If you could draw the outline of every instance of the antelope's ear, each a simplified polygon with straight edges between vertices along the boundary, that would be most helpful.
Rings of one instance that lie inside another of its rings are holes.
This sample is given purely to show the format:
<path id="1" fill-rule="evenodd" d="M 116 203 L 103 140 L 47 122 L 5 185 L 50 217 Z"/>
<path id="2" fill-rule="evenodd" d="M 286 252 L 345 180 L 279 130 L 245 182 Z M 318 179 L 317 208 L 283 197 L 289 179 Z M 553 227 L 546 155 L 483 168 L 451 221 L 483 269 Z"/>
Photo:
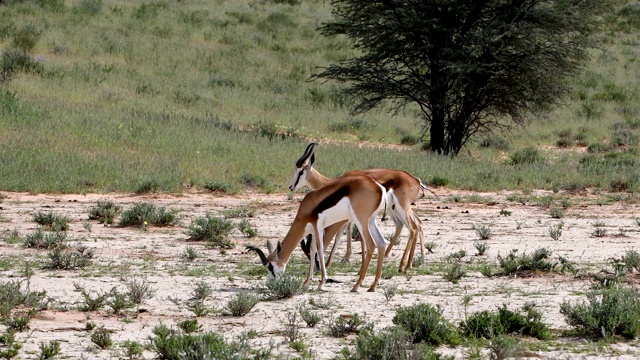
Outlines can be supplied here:
<path id="1" fill-rule="evenodd" d="M 267 240 L 267 248 L 270 254 L 274 252 L 275 248 L 273 243 L 269 240 Z"/>
<path id="2" fill-rule="evenodd" d="M 308 166 L 309 170 L 311 168 L 315 161 L 315 153 L 312 153 L 312 154 L 308 162 L 307 168 Z"/>
<path id="3" fill-rule="evenodd" d="M 278 241 L 277 246 L 277 250 L 276 254 L 279 254 L 281 251 L 281 243 L 282 242 Z"/>

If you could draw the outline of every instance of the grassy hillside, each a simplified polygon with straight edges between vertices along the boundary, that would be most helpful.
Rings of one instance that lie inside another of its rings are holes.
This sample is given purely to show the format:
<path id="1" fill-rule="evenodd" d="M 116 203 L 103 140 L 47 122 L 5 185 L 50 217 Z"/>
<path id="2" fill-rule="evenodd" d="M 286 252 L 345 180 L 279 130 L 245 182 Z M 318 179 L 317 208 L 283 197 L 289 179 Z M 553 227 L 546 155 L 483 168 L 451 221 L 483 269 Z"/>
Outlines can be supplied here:
<path id="1" fill-rule="evenodd" d="M 0 3 L 0 49 L 2 53 L 0 99 L 0 190 L 42 192 L 92 192 L 145 190 L 178 191 L 186 184 L 202 187 L 213 184 L 237 189 L 255 185 L 266 191 L 285 191 L 295 162 L 310 139 L 319 141 L 317 169 L 332 176 L 354 168 L 391 167 L 406 169 L 428 182 L 478 190 L 548 188 L 578 189 L 586 187 L 620 191 L 638 191 L 639 182 L 637 145 L 640 110 L 638 103 L 640 8 L 634 3 L 620 2 L 601 36 L 602 48 L 593 51 L 593 58 L 583 75 L 573 81 L 575 89 L 565 106 L 515 132 L 478 138 L 456 159 L 432 156 L 417 145 L 387 146 L 415 142 L 422 127 L 414 111 L 392 116 L 383 109 L 355 117 L 349 115 L 348 101 L 338 93 L 339 84 L 308 81 L 317 68 L 349 56 L 351 50 L 345 38 L 324 38 L 314 29 L 331 16 L 331 5 L 324 1 L 140 1 L 88 0 L 68 1 L 14 1 Z M 375 146 L 357 147 L 363 140 Z"/>

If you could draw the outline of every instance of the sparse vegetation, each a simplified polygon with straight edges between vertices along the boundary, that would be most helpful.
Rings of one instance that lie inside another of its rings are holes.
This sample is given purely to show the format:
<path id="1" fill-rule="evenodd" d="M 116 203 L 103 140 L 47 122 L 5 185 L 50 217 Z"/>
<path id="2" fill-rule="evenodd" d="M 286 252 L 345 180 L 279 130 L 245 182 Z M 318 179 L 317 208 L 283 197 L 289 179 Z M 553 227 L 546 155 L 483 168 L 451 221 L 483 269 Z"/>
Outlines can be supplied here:
<path id="1" fill-rule="evenodd" d="M 158 325 L 153 330 L 154 336 L 150 338 L 150 348 L 155 353 L 158 358 L 169 360 L 214 358 L 219 359 L 230 358 L 233 356 L 241 355 L 243 360 L 251 357 L 248 354 L 255 350 L 254 358 L 261 359 L 266 359 L 271 358 L 271 349 L 252 349 L 246 339 L 246 335 L 240 338 L 239 341 L 226 342 L 222 336 L 218 334 L 210 332 L 206 332 L 201 334 L 190 334 L 177 330 L 171 329 L 164 325 Z"/>
<path id="2" fill-rule="evenodd" d="M 121 206 L 112 201 L 108 200 L 98 200 L 96 205 L 90 208 L 88 218 L 91 220 L 98 220 L 99 223 L 103 224 L 112 225 L 119 214 L 122 210 Z"/>
<path id="3" fill-rule="evenodd" d="M 476 233 L 480 240 L 487 240 L 491 239 L 492 235 L 492 233 L 490 227 L 484 225 L 480 225 L 478 226 L 474 226 Z"/>
<path id="4" fill-rule="evenodd" d="M 48 343 L 44 341 L 40 342 L 40 353 L 38 356 L 38 360 L 51 359 L 59 355 L 60 353 L 60 341 L 56 340 L 52 340 L 48 342 Z"/>
<path id="5" fill-rule="evenodd" d="M 633 339 L 640 335 L 640 294 L 637 288 L 612 287 L 602 290 L 593 290 L 586 293 L 587 301 L 574 304 L 563 302 L 560 309 L 567 323 L 571 326 L 581 335 L 591 337 L 601 337 L 610 339 L 616 336 L 622 336 L 626 338 Z"/>
<path id="6" fill-rule="evenodd" d="M 65 216 L 56 214 L 52 212 L 43 212 L 39 211 L 33 216 L 33 221 L 42 226 L 45 230 L 60 231 L 65 231 L 69 229 L 69 225 L 70 219 Z"/>
<path id="7" fill-rule="evenodd" d="M 551 333 L 547 325 L 542 322 L 542 314 L 536 309 L 535 304 L 527 303 L 524 307 L 525 315 L 521 314 L 508 309 L 505 303 L 499 308 L 497 312 L 490 312 L 486 310 L 475 313 L 470 316 L 460 324 L 460 330 L 462 334 L 476 338 L 480 338 L 491 339 L 498 336 L 508 334 L 520 334 L 537 338 L 543 340 L 551 338 Z"/>
<path id="8" fill-rule="evenodd" d="M 537 248 L 531 255 L 523 252 L 520 256 L 517 249 L 512 250 L 505 258 L 499 255 L 497 257 L 499 265 L 502 270 L 501 275 L 508 275 L 517 272 L 527 271 L 531 270 L 552 271 L 558 263 L 549 260 L 552 253 L 548 248 Z"/>
<path id="9" fill-rule="evenodd" d="M 260 302 L 260 297 L 256 293 L 248 291 L 240 291 L 230 300 L 229 300 L 225 306 L 224 311 L 227 315 L 239 317 L 248 314 L 254 306 Z"/>
<path id="10" fill-rule="evenodd" d="M 459 335 L 455 327 L 449 321 L 445 319 L 439 306 L 434 306 L 424 303 L 420 303 L 415 305 L 398 309 L 393 319 L 393 323 L 407 331 L 413 344 L 422 342 L 436 346 L 443 344 L 457 345 L 460 341 Z"/>
<path id="11" fill-rule="evenodd" d="M 332 321 L 327 325 L 327 331 L 330 336 L 335 337 L 345 337 L 350 334 L 358 332 L 360 328 L 365 324 L 365 320 L 359 315 L 356 313 L 354 314 L 347 314 L 338 316 Z"/>
<path id="12" fill-rule="evenodd" d="M 113 344 L 110 331 L 103 327 L 94 330 L 90 337 L 91 341 L 97 346 L 101 349 L 109 349 Z"/>
<path id="13" fill-rule="evenodd" d="M 74 246 L 64 245 L 55 247 L 48 253 L 48 262 L 44 264 L 44 267 L 50 269 L 71 270 L 84 268 L 90 265 L 94 256 L 94 250 L 83 246 Z"/>
<path id="14" fill-rule="evenodd" d="M 307 287 L 302 285 L 302 279 L 289 273 L 285 273 L 278 277 L 274 278 L 269 278 L 265 283 L 266 288 L 265 297 L 266 299 L 271 300 L 283 299 L 288 298 L 305 293 L 307 291 Z"/>
<path id="15" fill-rule="evenodd" d="M 164 207 L 159 207 L 152 203 L 146 202 L 140 202 L 135 204 L 130 208 L 121 212 L 119 226 L 141 226 L 143 229 L 150 225 L 159 226 L 171 226 L 177 224 L 178 220 L 178 210 L 171 210 Z"/>
<path id="16" fill-rule="evenodd" d="M 208 215 L 204 217 L 199 217 L 193 220 L 189 227 L 189 240 L 194 241 L 206 241 L 208 246 L 213 247 L 219 247 L 224 249 L 233 248 L 234 246 L 232 242 L 227 237 L 234 228 L 235 227 L 232 221 L 223 218 L 215 217 L 211 215 Z"/>

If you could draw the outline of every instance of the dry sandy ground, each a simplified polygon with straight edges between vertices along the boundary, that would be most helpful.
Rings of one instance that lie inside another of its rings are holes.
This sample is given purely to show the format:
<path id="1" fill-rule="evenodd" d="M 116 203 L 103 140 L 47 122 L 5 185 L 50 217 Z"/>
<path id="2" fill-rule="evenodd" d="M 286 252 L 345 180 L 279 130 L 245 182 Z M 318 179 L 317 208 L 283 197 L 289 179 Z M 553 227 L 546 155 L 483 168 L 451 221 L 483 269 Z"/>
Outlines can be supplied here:
<path id="1" fill-rule="evenodd" d="M 243 252 L 244 245 L 254 244 L 264 248 L 265 239 L 282 239 L 295 214 L 301 193 L 289 199 L 286 194 L 224 196 L 187 190 L 183 195 L 155 195 L 133 196 L 129 194 L 39 195 L 5 192 L 0 207 L 0 236 L 4 238 L 16 229 L 22 238 L 38 229 L 32 215 L 39 211 L 49 211 L 72 218 L 69 236 L 97 252 L 93 264 L 81 271 L 48 270 L 36 267 L 30 282 L 32 291 L 46 290 L 51 307 L 31 320 L 29 330 L 18 334 L 18 341 L 25 343 L 19 359 L 37 358 L 41 341 L 61 340 L 62 358 L 113 359 L 124 357 L 119 344 L 128 339 L 147 344 L 153 327 L 161 323 L 174 328 L 179 321 L 195 317 L 186 304 L 193 295 L 195 282 L 204 281 L 215 290 L 207 305 L 221 309 L 238 290 L 260 288 L 264 278 L 233 275 L 234 269 L 258 265 L 257 256 Z M 541 192 L 526 195 L 530 201 L 523 203 L 507 201 L 507 193 L 476 193 L 454 192 L 437 189 L 438 199 L 429 194 L 417 201 L 417 212 L 424 221 L 426 240 L 436 244 L 433 254 L 427 254 L 423 267 L 430 267 L 455 251 L 466 250 L 464 262 L 469 265 L 485 262 L 496 263 L 497 254 L 505 256 L 513 249 L 529 253 L 544 246 L 553 251 L 553 257 L 562 256 L 576 263 L 581 272 L 597 272 L 607 267 L 611 258 L 620 257 L 629 249 L 639 250 L 639 205 L 633 201 L 606 202 L 606 195 L 573 196 L 563 219 L 552 219 L 549 209 L 539 206 L 532 196 L 552 194 Z M 584 293 L 591 285 L 588 280 L 558 274 L 527 277 L 485 277 L 471 270 L 457 285 L 445 280 L 439 270 L 429 275 L 419 275 L 414 271 L 381 281 L 376 293 L 365 292 L 373 277 L 368 276 L 358 294 L 349 293 L 356 276 L 355 271 L 332 275 L 339 283 L 326 284 L 324 293 L 312 292 L 286 300 L 261 302 L 245 317 L 231 317 L 215 314 L 197 319 L 205 330 L 221 333 L 231 339 L 245 331 L 255 330 L 258 335 L 254 342 L 265 346 L 271 342 L 277 347 L 276 352 L 295 356 L 282 335 L 286 314 L 311 298 L 333 304 L 330 310 L 321 310 L 327 323 L 338 316 L 357 313 L 380 328 L 389 326 L 397 308 L 421 302 L 440 305 L 447 319 L 456 323 L 464 317 L 463 294 L 472 298 L 466 312 L 471 313 L 486 309 L 493 310 L 505 303 L 511 310 L 519 310 L 525 302 L 533 301 L 542 309 L 544 320 L 554 330 L 569 329 L 558 309 L 562 302 L 584 300 Z M 187 242 L 187 228 L 192 220 L 208 213 L 219 215 L 221 210 L 235 208 L 249 205 L 258 209 L 250 222 L 257 228 L 258 238 L 244 239 L 239 232 L 233 234 L 236 248 L 225 252 L 205 248 L 203 243 Z M 112 200 L 126 209 L 138 202 L 146 201 L 180 211 L 180 225 L 172 227 L 128 228 L 102 225 L 88 221 L 88 210 L 101 199 Z M 144 302 L 139 312 L 128 311 L 125 316 L 110 314 L 106 306 L 102 311 L 87 313 L 76 310 L 83 300 L 76 287 L 81 286 L 96 293 L 105 292 L 115 286 L 124 291 L 123 277 L 146 279 L 156 291 L 154 297 Z M 640 358 L 639 341 L 597 346 L 585 339 L 564 339 L 552 342 L 547 351 L 538 352 L 539 357 L 553 359 L 613 358 L 628 359 Z M 326 323 L 308 329 L 301 320 L 303 338 L 318 359 L 333 358 L 354 336 L 339 340 L 326 335 Z M 18 244 L 0 243 L 1 258 L 19 264 L 25 261 L 46 262 L 48 251 L 24 249 Z M 109 329 L 115 346 L 108 350 L 96 350 L 85 327 L 88 320 Z M 478 239 L 474 226 L 489 226 L 493 236 L 484 242 L 490 247 L 485 256 L 476 256 L 474 244 Z M 406 241 L 406 230 L 386 263 L 396 268 Z M 21 265 L 0 271 L 2 281 L 21 278 Z M 188 246 L 196 248 L 202 257 L 187 263 L 180 256 Z M 557 242 L 549 237 L 549 228 L 560 222 L 564 223 L 562 236 Z M 439 351 L 461 358 L 466 358 L 465 348 L 450 349 L 443 346 Z M 604 223 L 608 236 L 592 237 L 595 222 Z M 397 294 L 387 303 L 382 289 L 397 286 Z M 381 223 L 383 234 L 393 233 L 392 223 Z M 353 261 L 358 261 L 359 246 L 355 245 Z M 146 350 L 143 357 L 150 360 L 155 354 Z M 503 209 L 511 212 L 509 216 L 499 214 Z M 344 253 L 344 242 L 339 249 L 339 257 Z"/>

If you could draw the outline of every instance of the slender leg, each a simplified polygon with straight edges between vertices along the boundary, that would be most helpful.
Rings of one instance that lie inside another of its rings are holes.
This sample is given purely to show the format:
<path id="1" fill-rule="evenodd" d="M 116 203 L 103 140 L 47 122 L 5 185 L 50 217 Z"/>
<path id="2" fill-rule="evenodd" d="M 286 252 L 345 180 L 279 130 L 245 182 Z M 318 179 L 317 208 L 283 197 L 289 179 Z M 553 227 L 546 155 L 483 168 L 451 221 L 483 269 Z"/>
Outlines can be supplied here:
<path id="1" fill-rule="evenodd" d="M 344 262 L 348 262 L 350 261 L 350 257 L 352 253 L 352 237 L 351 239 L 352 231 L 352 224 L 350 221 L 346 226 L 346 233 L 347 249 L 345 254 L 342 260 Z"/>
<path id="2" fill-rule="evenodd" d="M 376 275 L 373 283 L 368 290 L 368 292 L 375 292 L 378 282 L 382 272 L 383 266 L 384 254 L 385 250 L 384 246 L 377 246 L 379 256 L 378 258 L 378 262 L 376 271 Z"/>
<path id="3" fill-rule="evenodd" d="M 329 266 L 332 260 L 333 256 L 335 250 L 338 245 L 342 232 L 345 226 L 348 226 L 345 224 L 340 227 L 339 231 L 335 234 L 335 238 L 333 246 L 326 263 L 326 266 Z M 328 232 L 329 231 L 325 230 L 325 237 L 328 236 Z M 325 239 L 329 241 L 331 240 L 329 239 Z M 334 225 L 331 226 L 335 226 L 335 223 Z"/>
<path id="4" fill-rule="evenodd" d="M 402 222 L 400 222 L 394 221 L 396 228 L 395 232 L 391 240 L 386 249 L 385 253 L 385 257 L 389 255 L 399 236 L 403 228 L 403 226 Z"/>
<path id="5" fill-rule="evenodd" d="M 317 237 L 314 235 L 312 235 L 311 243 L 309 248 L 310 252 L 310 260 L 309 271 L 308 275 L 306 279 L 303 283 L 305 286 L 309 284 L 313 279 L 313 274 L 315 270 L 315 261 L 317 250 L 317 244 L 316 246 Z M 317 233 L 317 230 L 313 232 Z"/>
<path id="6" fill-rule="evenodd" d="M 410 208 L 406 213 L 409 226 L 409 237 L 400 263 L 399 270 L 401 272 L 405 272 L 407 268 L 411 267 L 413 252 L 417 238 L 416 225 L 413 218 L 413 213 Z"/>
<path id="7" fill-rule="evenodd" d="M 368 251 L 366 256 L 361 265 L 360 271 L 359 273 L 359 277 L 356 283 L 351 290 L 351 292 L 357 292 L 358 289 L 361 285 L 364 280 L 370 262 L 374 251 L 375 246 L 374 245 L 372 240 L 366 241 L 368 242 L 366 243 L 370 245 L 370 250 Z"/>
<path id="8" fill-rule="evenodd" d="M 417 240 L 419 237 L 420 242 L 418 246 L 420 246 L 421 255 L 424 259 L 424 237 L 423 226 L 422 222 L 414 212 L 412 218 L 415 224 L 416 228 L 416 240 L 414 240 L 414 246 L 412 247 L 408 262 L 408 268 L 411 268 L 412 266 L 415 255 L 415 248 L 417 244 Z"/>
<path id="9" fill-rule="evenodd" d="M 318 231 L 317 226 L 314 227 L 315 233 L 314 235 L 319 239 L 316 242 L 318 249 L 317 249 L 319 256 L 319 261 L 321 273 L 321 279 L 317 289 L 319 291 L 323 291 L 323 286 L 326 281 L 326 267 L 324 259 L 324 228 L 322 225 L 322 231 Z"/>

